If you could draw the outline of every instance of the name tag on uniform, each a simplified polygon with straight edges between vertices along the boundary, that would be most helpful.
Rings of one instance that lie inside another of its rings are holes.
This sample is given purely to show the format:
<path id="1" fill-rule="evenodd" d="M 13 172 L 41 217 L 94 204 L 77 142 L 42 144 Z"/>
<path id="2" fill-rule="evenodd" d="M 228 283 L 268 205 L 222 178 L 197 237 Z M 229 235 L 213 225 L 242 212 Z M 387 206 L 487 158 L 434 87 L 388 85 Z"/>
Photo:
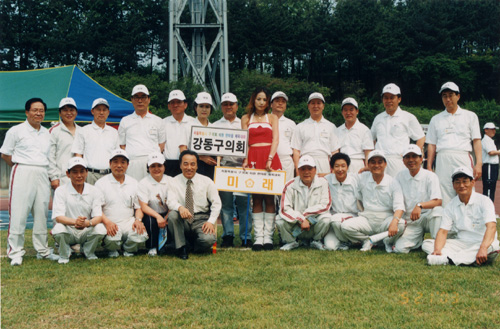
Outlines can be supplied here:
<path id="1" fill-rule="evenodd" d="M 455 128 L 453 127 L 448 127 L 446 128 L 445 129 L 445 134 L 448 134 L 455 133 Z"/>
<path id="2" fill-rule="evenodd" d="M 329 135 L 328 132 L 324 131 L 323 130 L 320 134 L 321 137 L 324 138 L 328 138 Z"/>

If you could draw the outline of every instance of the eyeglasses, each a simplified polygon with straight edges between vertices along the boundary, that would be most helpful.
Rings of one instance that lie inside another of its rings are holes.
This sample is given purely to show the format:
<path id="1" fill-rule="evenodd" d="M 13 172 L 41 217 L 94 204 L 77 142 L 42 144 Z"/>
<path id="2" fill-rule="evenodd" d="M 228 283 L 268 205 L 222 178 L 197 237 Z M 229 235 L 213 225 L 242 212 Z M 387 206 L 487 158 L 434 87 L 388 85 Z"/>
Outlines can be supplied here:
<path id="1" fill-rule="evenodd" d="M 45 110 L 43 109 L 30 109 L 29 112 L 34 113 L 45 113 Z"/>
<path id="2" fill-rule="evenodd" d="M 142 100 L 143 101 L 148 99 L 150 97 L 146 95 L 142 95 L 144 96 L 132 96 L 132 99 L 138 100 Z"/>

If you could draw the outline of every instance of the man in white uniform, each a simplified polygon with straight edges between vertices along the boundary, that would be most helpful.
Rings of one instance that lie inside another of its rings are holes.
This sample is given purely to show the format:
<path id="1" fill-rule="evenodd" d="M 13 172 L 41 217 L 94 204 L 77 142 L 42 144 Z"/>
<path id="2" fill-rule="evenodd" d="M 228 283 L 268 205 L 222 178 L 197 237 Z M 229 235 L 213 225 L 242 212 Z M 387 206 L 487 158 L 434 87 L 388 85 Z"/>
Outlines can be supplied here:
<path id="1" fill-rule="evenodd" d="M 345 221 L 357 217 L 359 211 L 358 204 L 360 184 L 358 175 L 349 170 L 351 163 L 350 159 L 348 155 L 340 152 L 333 155 L 330 161 L 332 173 L 325 177 L 329 184 L 329 188 L 331 196 L 332 204 L 330 211 L 332 213 L 331 226 L 329 231 L 324 240 L 325 246 L 328 250 L 346 250 L 350 247 L 350 242 L 341 229 L 341 224 Z"/>
<path id="2" fill-rule="evenodd" d="M 349 172 L 353 173 L 357 173 L 366 167 L 366 159 L 370 151 L 374 149 L 374 145 L 371 132 L 369 128 L 358 120 L 357 117 L 359 113 L 358 102 L 353 98 L 347 98 L 342 101 L 341 110 L 345 121 L 346 122 L 336 129 L 339 147 L 339 151 L 349 156 L 351 163 L 349 166 Z"/>
<path id="3" fill-rule="evenodd" d="M 423 160 L 421 149 L 417 146 L 411 143 L 407 148 L 403 154 L 403 161 L 407 169 L 402 170 L 396 175 L 395 179 L 399 184 L 403 193 L 406 211 L 403 216 L 407 224 L 406 228 L 402 236 L 398 238 L 394 246 L 394 252 L 399 253 L 408 253 L 410 250 L 419 248 L 423 241 L 424 233 L 429 232 L 433 238 L 435 237 L 439 228 L 442 211 L 441 205 L 442 201 L 439 180 L 436 174 L 421 167 Z"/>
<path id="4" fill-rule="evenodd" d="M 322 114 L 324 109 L 325 101 L 322 93 L 314 92 L 309 96 L 308 103 L 308 107 L 310 114 L 310 118 L 297 125 L 292 138 L 291 146 L 293 150 L 293 157 L 296 170 L 296 174 L 298 174 L 298 163 L 301 156 L 306 155 L 310 155 L 315 161 L 317 172 L 320 176 L 327 175 L 330 171 L 329 160 L 331 155 L 335 153 L 338 149 L 336 133 L 336 126 L 331 122 L 324 118 Z"/>
<path id="5" fill-rule="evenodd" d="M 449 178 L 453 169 L 462 166 L 473 168 L 474 176 L 475 180 L 481 177 L 482 165 L 482 154 L 481 137 L 479 123 L 477 115 L 470 111 L 463 109 L 458 106 L 458 101 L 460 97 L 459 87 L 454 82 L 446 82 L 441 88 L 439 92 L 446 110 L 434 116 L 431 120 L 428 128 L 427 137 L 428 146 L 427 151 L 428 158 L 427 169 L 432 171 L 434 162 L 436 159 L 435 171 L 440 180 L 443 202 L 443 207 L 456 195 L 452 183 Z M 473 149 L 476 159 L 476 164 L 474 165 L 470 153 Z"/>
<path id="6" fill-rule="evenodd" d="M 180 155 L 180 165 L 182 173 L 173 178 L 172 187 L 169 191 L 167 202 L 170 211 L 168 219 L 169 223 L 168 228 L 175 238 L 176 253 L 178 257 L 184 260 L 188 259 L 188 244 L 192 247 L 195 252 L 207 252 L 211 250 L 212 245 L 216 242 L 215 227 L 221 208 L 221 203 L 217 189 L 213 181 L 209 178 L 203 175 L 197 173 L 198 154 L 190 150 L 185 150 Z"/>
<path id="7" fill-rule="evenodd" d="M 399 105 L 401 101 L 401 92 L 399 87 L 392 83 L 384 87 L 382 93 L 382 101 L 386 111 L 377 115 L 374 120 L 371 129 L 373 139 L 376 140 L 375 149 L 383 151 L 387 160 L 387 166 L 386 173 L 394 177 L 399 171 L 405 168 L 401 156 L 406 147 L 410 144 L 410 139 L 416 141 L 416 145 L 423 149 L 425 141 L 425 135 L 421 126 L 416 117 L 412 114 L 401 109 Z"/>
<path id="8" fill-rule="evenodd" d="M 86 161 L 79 157 L 74 157 L 68 160 L 67 169 L 67 175 L 70 179 L 70 183 L 63 185 L 55 191 L 53 205 L 52 218 L 56 223 L 51 231 L 51 233 L 59 245 L 59 264 L 68 264 L 71 253 L 70 245 L 77 244 L 82 245 L 83 252 L 87 259 L 92 260 L 96 260 L 95 250 L 106 234 L 106 229 L 102 223 L 102 196 L 99 189 L 85 182 L 87 173 Z"/>
<path id="9" fill-rule="evenodd" d="M 168 108 L 172 115 L 163 119 L 164 130 L 166 134 L 166 141 L 164 155 L 166 159 L 165 166 L 165 173 L 170 176 L 174 177 L 181 173 L 179 158 L 180 152 L 186 150 L 189 142 L 190 137 L 191 127 L 195 120 L 194 118 L 185 114 L 188 104 L 184 93 L 180 90 L 174 90 L 169 93 L 168 104 Z"/>
<path id="10" fill-rule="evenodd" d="M 143 214 L 140 207 L 137 194 L 138 190 L 138 182 L 133 178 L 126 174 L 129 164 L 129 160 L 127 152 L 119 148 L 112 152 L 110 159 L 110 163 L 111 173 L 98 180 L 95 185 L 101 192 L 103 196 L 103 222 L 107 231 L 107 235 L 104 239 L 105 248 L 109 251 L 109 257 L 119 257 L 119 249 L 123 248 L 123 255 L 127 257 L 133 256 L 138 249 L 139 245 L 147 240 L 148 236 L 144 225 L 142 222 Z"/>
<path id="11" fill-rule="evenodd" d="M 352 243 L 362 242 L 363 244 L 361 251 L 367 251 L 371 250 L 373 243 L 370 236 L 387 231 L 388 235 L 384 240 L 387 252 L 392 252 L 392 245 L 397 238 L 402 234 L 406 222 L 401 218 L 404 212 L 404 201 L 400 185 L 389 175 L 384 173 L 387 163 L 384 153 L 379 150 L 373 150 L 368 157 L 368 167 L 371 172 L 363 172 L 359 178 L 359 199 L 362 203 L 364 210 L 359 213 L 359 217 L 353 218 L 343 222 L 341 225 L 341 230 Z"/>
<path id="12" fill-rule="evenodd" d="M 49 164 L 48 158 L 50 145 L 50 135 L 47 129 L 41 125 L 46 113 L 46 105 L 41 98 L 32 98 L 26 102 L 25 107 L 26 121 L 9 129 L 5 137 L 4 143 L 0 149 L 2 159 L 12 168 L 10 177 L 9 200 L 9 228 L 7 238 L 7 255 L 11 260 L 11 265 L 21 265 L 25 253 L 24 246 L 24 236 L 27 217 L 31 211 L 34 218 L 33 233 L 33 245 L 37 253 L 37 258 L 45 258 L 58 261 L 59 256 L 53 254 L 47 243 L 47 227 L 48 205 L 50 197 L 50 187 L 47 169 Z"/>
<path id="13" fill-rule="evenodd" d="M 277 152 L 282 166 L 282 170 L 286 171 L 286 180 L 288 181 L 294 178 L 295 170 L 293 159 L 293 151 L 290 145 L 291 145 L 292 136 L 296 126 L 295 122 L 284 116 L 287 107 L 288 97 L 283 91 L 276 91 L 271 98 L 271 104 L 272 114 L 275 114 L 279 120 L 279 142 Z"/>
<path id="14" fill-rule="evenodd" d="M 445 206 L 440 228 L 435 240 L 431 239 L 425 240 L 421 249 L 430 255 L 427 257 L 429 265 L 447 265 L 450 259 L 455 265 L 480 265 L 493 262 L 498 255 L 500 248 L 497 236 L 495 212 L 493 202 L 487 197 L 473 191 L 474 184 L 473 171 L 468 167 L 457 167 L 452 174 L 452 182 L 457 195 Z M 447 233 L 454 228 L 457 232 L 457 239 L 447 239 Z"/>
<path id="15" fill-rule="evenodd" d="M 224 191 L 219 191 L 219 195 L 222 203 L 221 220 L 223 228 L 222 241 L 221 247 L 233 247 L 234 231 L 233 213 L 234 209 L 233 204 L 237 207 L 239 219 L 239 235 L 242 242 L 242 247 L 251 247 L 252 243 L 252 212 L 248 210 L 247 196 Z M 235 95 L 231 93 L 225 93 L 221 99 L 221 109 L 223 114 L 222 118 L 214 123 L 212 127 L 235 129 L 241 129 L 241 119 L 236 116 L 238 108 L 238 101 Z M 244 158 L 232 157 L 225 156 L 221 160 L 221 165 L 229 167 L 242 167 Z M 248 220 L 246 217 L 248 214 Z M 248 222 L 248 226 L 245 225 Z"/>
<path id="16" fill-rule="evenodd" d="M 289 181 L 285 186 L 282 195 L 279 217 L 276 222 L 282 238 L 286 244 L 280 249 L 286 251 L 294 249 L 299 246 L 298 240 L 303 240 L 307 241 L 312 239 L 311 247 L 321 250 L 326 250 L 324 245 L 321 241 L 328 232 L 331 218 L 329 211 L 331 204 L 331 199 L 328 187 L 328 183 L 324 178 L 316 176 L 316 165 L 314 159 L 308 155 L 303 155 L 299 161 L 298 168 L 299 176 Z"/>
<path id="17" fill-rule="evenodd" d="M 148 112 L 148 107 L 150 103 L 150 98 L 148 89 L 143 85 L 137 85 L 133 88 L 132 95 L 132 101 L 135 111 L 131 114 L 122 118 L 118 130 L 120 148 L 125 149 L 130 157 L 130 165 L 128 171 L 128 175 L 139 181 L 147 175 L 147 161 L 148 155 L 154 152 L 162 152 L 165 145 L 165 128 L 161 119 L 157 116 Z"/>
<path id="18" fill-rule="evenodd" d="M 500 152 L 497 148 L 493 139 L 491 139 L 495 136 L 497 128 L 493 122 L 489 122 L 484 125 L 484 136 L 481 142 L 482 146 L 482 153 L 483 165 L 482 169 L 483 177 L 483 195 L 488 196 L 494 203 L 495 196 L 496 186 L 498 178 L 499 168 L 499 158 Z"/>
<path id="19" fill-rule="evenodd" d="M 71 157 L 71 150 L 75 136 L 77 136 L 81 128 L 81 127 L 75 124 L 75 119 L 77 115 L 77 107 L 73 97 L 62 98 L 59 104 L 59 108 L 60 122 L 48 130 L 51 134 L 50 141 L 49 166 L 48 171 L 52 189 L 55 189 L 64 184 L 69 183 L 69 179 L 66 175 L 67 170 L 66 165 Z"/>
<path id="20" fill-rule="evenodd" d="M 75 156 L 82 157 L 86 160 L 88 167 L 87 183 L 94 185 L 96 181 L 105 175 L 111 173 L 109 166 L 109 159 L 113 150 L 119 147 L 118 136 L 117 130 L 107 125 L 106 122 L 110 112 L 109 105 L 106 99 L 102 98 L 98 98 L 93 101 L 91 112 L 94 118 L 91 124 L 84 126 L 79 132 L 75 138 L 71 151 Z"/>

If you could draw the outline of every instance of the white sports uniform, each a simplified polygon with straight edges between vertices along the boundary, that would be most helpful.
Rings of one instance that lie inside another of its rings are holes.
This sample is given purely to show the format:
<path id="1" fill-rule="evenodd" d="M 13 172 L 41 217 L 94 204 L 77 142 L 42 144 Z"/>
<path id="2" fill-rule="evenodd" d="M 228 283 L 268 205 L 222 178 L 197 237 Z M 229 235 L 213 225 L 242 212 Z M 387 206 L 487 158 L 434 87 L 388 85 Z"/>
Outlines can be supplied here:
<path id="1" fill-rule="evenodd" d="M 65 216 L 74 219 L 83 216 L 90 220 L 95 217 L 102 215 L 102 196 L 98 188 L 87 183 L 85 183 L 82 194 L 78 193 L 70 182 L 55 190 L 53 204 L 52 218 L 55 223 L 58 216 Z M 101 223 L 82 229 L 77 229 L 73 226 L 56 223 L 51 231 L 51 233 L 59 245 L 59 256 L 64 259 L 69 259 L 71 252 L 70 245 L 77 244 L 81 244 L 84 255 L 88 257 L 93 256 L 96 249 L 106 234 L 106 227 Z"/>
<path id="2" fill-rule="evenodd" d="M 436 152 L 435 171 L 440 181 L 444 207 L 456 194 L 452 184 L 451 175 L 454 169 L 463 166 L 473 168 L 473 161 L 470 153 L 472 150 L 471 142 L 475 139 L 481 139 L 480 129 L 477 114 L 459 107 L 453 115 L 446 110 L 434 116 L 431 120 L 428 129 L 426 140 L 428 144 L 432 144 L 436 146 Z"/>
<path id="3" fill-rule="evenodd" d="M 286 171 L 286 182 L 294 178 L 295 171 L 294 164 L 292 156 L 293 152 L 291 145 L 292 137 L 296 126 L 295 122 L 288 118 L 283 115 L 279 118 L 279 142 L 276 153 L 279 157 L 282 166 L 282 170 Z"/>
<path id="4" fill-rule="evenodd" d="M 490 222 L 496 223 L 495 212 L 493 202 L 487 197 L 473 191 L 467 205 L 461 202 L 458 196 L 453 198 L 444 209 L 443 216 L 440 228 L 448 231 L 453 229 L 457 231 L 457 239 L 447 239 L 445 244 L 441 251 L 442 255 L 446 256 L 453 261 L 455 265 L 468 265 L 474 263 L 478 252 L 486 231 L 486 224 Z M 496 232 L 495 239 L 488 249 L 488 260 L 494 260 L 498 254 L 500 248 Z M 423 242 L 422 250 L 429 254 L 434 252 L 435 239 L 428 239 Z"/>
<path id="5" fill-rule="evenodd" d="M 113 236 L 108 235 L 104 238 L 105 248 L 110 251 L 118 251 L 123 244 L 123 250 L 130 253 L 137 252 L 139 244 L 145 242 L 148 237 L 147 233 L 139 234 L 132 228 L 135 218 L 135 210 L 140 208 L 137 197 L 138 183 L 135 179 L 125 174 L 125 181 L 121 184 L 116 180 L 112 174 L 108 174 L 96 182 L 95 186 L 100 189 L 103 196 L 103 214 L 118 226 L 118 232 Z"/>
<path id="6" fill-rule="evenodd" d="M 179 123 L 173 116 L 169 116 L 163 119 L 163 123 L 164 127 L 166 144 L 165 145 L 164 155 L 167 160 L 179 160 L 180 153 L 179 148 L 180 145 L 184 145 L 188 146 L 190 139 L 191 127 L 196 126 L 196 122 L 194 118 L 185 114 L 182 119 Z"/>
<path id="7" fill-rule="evenodd" d="M 93 121 L 92 123 L 81 128 L 75 138 L 71 151 L 74 154 L 82 154 L 88 166 L 88 171 L 87 182 L 93 185 L 100 178 L 106 174 L 110 173 L 109 164 L 109 159 L 113 150 L 119 147 L 118 137 L 118 133 L 116 129 L 107 125 L 105 125 L 104 129 L 100 127 Z"/>
<path id="8" fill-rule="evenodd" d="M 9 212 L 10 216 L 7 243 L 7 254 L 10 259 L 21 257 L 25 254 L 24 245 L 24 235 L 26 227 L 26 221 L 30 211 L 34 217 L 33 236 L 33 245 L 36 251 L 43 257 L 50 255 L 51 251 L 48 247 L 47 240 L 47 228 L 48 206 L 50 195 L 50 184 L 47 170 L 49 163 L 50 135 L 47 129 L 41 126 L 39 130 L 35 129 L 26 121 L 9 129 L 5 137 L 0 153 L 12 156 L 12 161 L 14 165 L 11 170 L 9 192 Z"/>
<path id="9" fill-rule="evenodd" d="M 442 212 L 442 207 L 436 207 L 433 209 L 422 209 L 421 214 L 419 219 L 414 221 L 410 219 L 410 215 L 418 203 L 437 199 L 441 199 L 441 192 L 437 175 L 430 171 L 420 168 L 419 172 L 413 177 L 407 169 L 400 171 L 395 179 L 399 184 L 403 193 L 406 211 L 403 216 L 407 223 L 406 229 L 401 237 L 396 241 L 394 251 L 397 253 L 408 253 L 410 250 L 419 248 L 423 241 L 424 234 L 429 231 L 432 237 L 435 237 L 440 225 L 440 219 Z"/>
<path id="10" fill-rule="evenodd" d="M 364 210 L 358 214 L 360 216 L 344 221 L 341 225 L 341 230 L 350 241 L 354 243 L 366 241 L 371 235 L 387 231 L 393 218 L 394 212 L 398 210 L 405 210 L 404 201 L 401 188 L 397 182 L 389 175 L 385 174 L 381 182 L 378 184 L 374 181 L 371 172 L 363 172 L 359 177 L 359 200 L 363 203 Z M 386 245 L 391 245 L 396 238 L 402 234 L 405 224 L 404 220 L 400 219 L 398 226 L 398 234 L 384 241 Z"/>
<path id="11" fill-rule="evenodd" d="M 159 144 L 165 143 L 165 127 L 161 118 L 148 112 L 143 118 L 135 112 L 127 116 L 123 117 L 118 128 L 119 144 L 126 146 L 126 151 L 131 160 L 127 172 L 128 175 L 139 181 L 147 175 L 147 159 L 148 155 L 154 152 L 160 152 Z"/>
<path id="12" fill-rule="evenodd" d="M 338 149 L 338 145 L 336 133 L 336 127 L 333 123 L 322 117 L 319 123 L 311 118 L 309 118 L 297 125 L 292 138 L 291 147 L 299 151 L 301 156 L 305 155 L 309 155 L 314 158 L 316 165 L 317 173 L 330 173 L 330 168 L 329 159 L 332 153 Z"/>
<path id="13" fill-rule="evenodd" d="M 74 135 L 70 132 L 64 123 L 61 121 L 49 129 L 50 135 L 50 142 L 49 165 L 48 172 L 50 181 L 56 180 L 60 181 L 60 186 L 70 182 L 70 181 L 66 174 L 68 161 L 72 157 L 71 150 L 75 137 L 79 134 L 81 127 L 75 124 L 76 129 Z"/>
<path id="14" fill-rule="evenodd" d="M 357 174 L 348 173 L 346 179 L 341 184 L 337 179 L 335 174 L 330 174 L 324 177 L 328 181 L 332 204 L 330 211 L 333 213 L 331 220 L 331 228 L 325 239 L 325 244 L 329 249 L 336 250 L 339 246 L 341 242 L 347 243 L 349 240 L 341 230 L 341 224 L 345 221 L 358 216 L 359 208 L 358 210 L 359 188 L 359 178 Z"/>
<path id="15" fill-rule="evenodd" d="M 373 139 L 376 140 L 375 149 L 384 151 L 387 162 L 385 173 L 394 177 L 401 170 L 406 169 L 402 160 L 402 155 L 404 151 L 410 143 L 410 139 L 414 140 L 418 140 L 425 136 L 422 128 L 416 117 L 412 114 L 399 107 L 392 116 L 385 111 L 377 115 L 374 120 L 371 129 Z"/>
<path id="16" fill-rule="evenodd" d="M 319 242 L 328 232 L 331 219 L 329 210 L 332 202 L 329 191 L 328 183 L 324 178 L 316 176 L 309 187 L 303 184 L 299 176 L 288 182 L 283 190 L 280 208 L 279 217 L 276 223 L 284 242 L 291 243 L 299 239 L 312 239 Z M 311 230 L 302 232 L 300 224 L 307 219 L 311 224 Z"/>
<path id="17" fill-rule="evenodd" d="M 345 123 L 338 127 L 336 131 L 340 152 L 349 155 L 351 162 L 349 168 L 349 173 L 357 174 L 361 168 L 365 168 L 365 155 L 364 150 L 374 150 L 374 145 L 372 135 L 370 130 L 367 126 L 363 124 L 357 119 L 353 126 L 349 129 L 346 128 Z"/>

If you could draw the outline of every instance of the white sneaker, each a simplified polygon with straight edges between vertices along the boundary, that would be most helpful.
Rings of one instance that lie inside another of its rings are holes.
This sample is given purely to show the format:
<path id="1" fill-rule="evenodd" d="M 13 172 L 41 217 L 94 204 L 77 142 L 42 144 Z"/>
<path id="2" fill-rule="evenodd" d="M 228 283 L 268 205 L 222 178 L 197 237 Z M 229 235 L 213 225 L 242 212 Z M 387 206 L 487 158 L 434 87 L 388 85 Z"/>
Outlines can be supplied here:
<path id="1" fill-rule="evenodd" d="M 13 266 L 18 266 L 22 265 L 23 260 L 22 257 L 17 257 L 13 259 L 12 258 L 10 265 Z"/>
<path id="2" fill-rule="evenodd" d="M 394 251 L 394 246 L 390 245 L 386 239 L 383 240 L 385 248 L 385 249 L 387 253 L 393 253 Z"/>
<path id="3" fill-rule="evenodd" d="M 449 263 L 448 257 L 444 255 L 428 255 L 427 257 L 428 265 L 448 265 Z"/>
<path id="4" fill-rule="evenodd" d="M 116 258 L 119 257 L 119 252 L 115 250 L 116 251 L 112 251 L 108 252 L 108 257 L 112 258 Z"/>
<path id="5" fill-rule="evenodd" d="M 288 243 L 281 247 L 280 250 L 287 251 L 298 248 L 299 247 L 299 243 L 297 241 L 293 241 L 295 242 Z"/>
<path id="6" fill-rule="evenodd" d="M 81 252 L 80 249 L 81 248 L 80 244 L 76 244 L 71 246 L 70 247 L 75 254 L 76 252 L 76 254 Z"/>
<path id="7" fill-rule="evenodd" d="M 93 252 L 92 254 L 86 255 L 85 255 L 88 260 L 97 260 L 98 258 Z"/>
<path id="8" fill-rule="evenodd" d="M 365 251 L 370 251 L 372 249 L 373 245 L 373 243 L 369 240 L 371 239 L 366 239 L 368 240 L 365 240 L 360 251 L 367 252 Z"/>
<path id="9" fill-rule="evenodd" d="M 123 256 L 127 257 L 131 257 L 134 256 L 134 253 L 130 253 L 126 251 L 124 251 L 123 254 Z"/>
<path id="10" fill-rule="evenodd" d="M 341 242 L 340 246 L 339 244 L 338 250 L 340 250 L 345 251 L 349 249 L 350 244 L 345 242 Z"/>
<path id="11" fill-rule="evenodd" d="M 69 263 L 69 259 L 67 258 L 59 258 L 58 261 L 59 264 L 65 264 Z"/>
<path id="12" fill-rule="evenodd" d="M 312 241 L 310 245 L 311 247 L 319 250 L 324 250 L 322 251 L 326 250 L 324 245 L 319 241 L 313 240 L 315 241 Z"/>
<path id="13" fill-rule="evenodd" d="M 148 255 L 151 256 L 155 256 L 157 255 L 157 251 L 156 248 L 152 248 L 148 251 Z"/>
<path id="14" fill-rule="evenodd" d="M 60 259 L 60 256 L 52 253 L 52 250 L 51 253 L 49 255 L 45 256 L 44 256 L 39 253 L 37 253 L 36 258 L 39 259 L 46 259 L 54 261 L 56 261 Z"/>

